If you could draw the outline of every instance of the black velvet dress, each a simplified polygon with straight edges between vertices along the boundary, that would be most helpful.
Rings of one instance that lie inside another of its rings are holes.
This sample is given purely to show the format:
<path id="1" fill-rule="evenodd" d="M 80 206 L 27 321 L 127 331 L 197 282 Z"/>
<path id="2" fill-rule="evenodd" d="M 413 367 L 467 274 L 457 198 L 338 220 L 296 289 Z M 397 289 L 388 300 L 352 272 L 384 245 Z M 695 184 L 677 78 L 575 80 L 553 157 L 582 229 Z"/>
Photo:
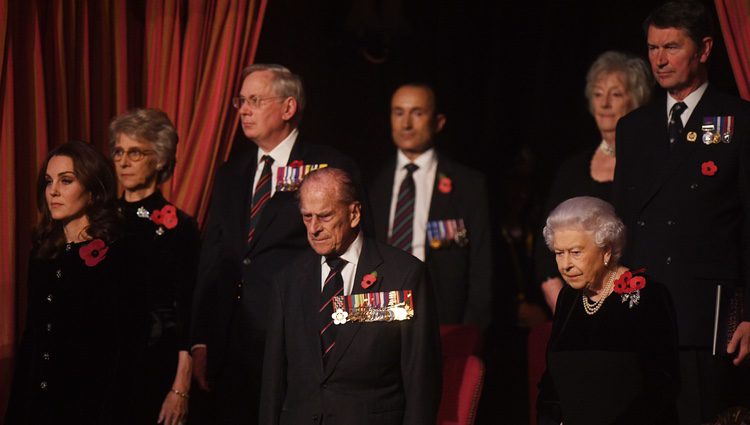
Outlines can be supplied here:
<path id="1" fill-rule="evenodd" d="M 552 332 L 547 351 L 547 369 L 541 382 L 538 404 L 540 424 L 557 424 L 561 422 L 567 425 L 590 424 L 676 424 L 675 400 L 679 386 L 676 327 L 671 298 L 663 285 L 647 280 L 646 286 L 640 290 L 640 301 L 631 307 L 629 301 L 622 302 L 621 295 L 613 292 L 604 302 L 598 312 L 589 316 L 583 308 L 581 293 L 565 284 L 558 299 Z"/>
<path id="2" fill-rule="evenodd" d="M 120 210 L 125 218 L 128 237 L 134 242 L 134 247 L 146 270 L 139 278 L 145 289 L 148 314 L 148 323 L 144 329 L 146 342 L 140 353 L 137 379 L 139 383 L 135 396 L 137 423 L 156 423 L 162 403 L 172 387 L 178 363 L 178 352 L 182 350 L 189 351 L 189 320 L 199 253 L 199 234 L 195 220 L 166 201 L 160 191 L 156 192 L 140 201 L 132 203 L 120 200 Z"/>
<path id="3" fill-rule="evenodd" d="M 128 395 L 131 389 L 132 355 L 130 342 L 137 334 L 136 325 L 140 319 L 137 292 L 131 291 L 129 278 L 131 267 L 123 239 L 108 245 L 99 239 L 89 242 L 70 244 L 53 260 L 43 260 L 30 256 L 27 321 L 16 358 L 16 365 L 6 421 L 6 425 L 25 424 L 101 424 L 128 423 Z"/>

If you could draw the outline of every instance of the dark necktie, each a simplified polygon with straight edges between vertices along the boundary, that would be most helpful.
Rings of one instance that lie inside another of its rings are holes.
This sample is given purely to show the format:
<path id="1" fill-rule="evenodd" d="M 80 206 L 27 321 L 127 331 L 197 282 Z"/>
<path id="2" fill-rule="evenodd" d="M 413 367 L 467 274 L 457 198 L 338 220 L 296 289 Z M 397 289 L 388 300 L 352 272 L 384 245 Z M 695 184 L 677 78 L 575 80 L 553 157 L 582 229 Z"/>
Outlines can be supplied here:
<path id="1" fill-rule="evenodd" d="M 319 316 L 321 347 L 324 364 L 326 363 L 330 353 L 335 345 L 336 328 L 333 322 L 332 315 L 334 311 L 332 307 L 333 301 L 333 297 L 343 295 L 343 279 L 341 275 L 341 271 L 347 262 L 339 257 L 328 257 L 326 262 L 330 268 L 330 272 L 323 284 L 320 297 L 320 303 Z"/>
<path id="2" fill-rule="evenodd" d="M 403 167 L 407 170 L 407 174 L 402 182 L 399 189 L 392 229 L 391 235 L 389 239 L 389 244 L 393 246 L 404 250 L 410 253 L 412 252 L 413 226 L 415 195 L 415 186 L 413 174 L 419 167 L 413 163 L 409 163 Z"/>
<path id="3" fill-rule="evenodd" d="M 250 218 L 250 226 L 248 236 L 248 243 L 252 240 L 263 209 L 265 205 L 271 196 L 271 188 L 272 184 L 271 173 L 271 169 L 274 159 L 268 155 L 264 155 L 261 160 L 264 164 L 260 177 L 255 187 L 252 198 Z"/>
<path id="4" fill-rule="evenodd" d="M 669 122 L 668 124 L 668 128 L 669 144 L 671 150 L 678 139 L 679 140 L 683 130 L 683 125 L 682 121 L 680 117 L 683 112 L 687 109 L 687 105 L 683 102 L 678 102 L 673 105 L 671 109 Z"/>

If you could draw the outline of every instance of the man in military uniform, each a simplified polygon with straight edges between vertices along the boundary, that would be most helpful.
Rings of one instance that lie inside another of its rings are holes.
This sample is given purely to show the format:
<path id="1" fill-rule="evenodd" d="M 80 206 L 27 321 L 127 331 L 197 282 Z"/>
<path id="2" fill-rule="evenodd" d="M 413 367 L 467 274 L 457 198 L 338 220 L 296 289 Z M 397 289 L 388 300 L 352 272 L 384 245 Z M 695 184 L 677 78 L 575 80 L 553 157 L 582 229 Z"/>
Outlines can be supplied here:
<path id="1" fill-rule="evenodd" d="M 744 315 L 737 317 L 738 326 L 728 336 L 717 334 L 716 351 L 728 351 L 730 356 L 713 355 L 717 298 L 720 286 L 722 302 L 748 289 L 750 278 L 750 104 L 722 93 L 708 83 L 707 62 L 714 44 L 711 15 L 701 2 L 667 2 L 654 10 L 644 23 L 651 67 L 657 82 L 666 90 L 666 95 L 622 118 L 617 127 L 617 162 L 614 183 L 614 202 L 629 231 L 624 261 L 631 267 L 646 267 L 650 277 L 667 285 L 673 297 L 678 323 L 682 385 L 678 408 L 681 423 L 695 424 L 712 421 L 721 410 L 738 403 L 737 370 L 732 370 L 747 358 L 750 347 L 749 296 L 744 299 Z M 734 311 L 743 311 L 738 304 Z"/>

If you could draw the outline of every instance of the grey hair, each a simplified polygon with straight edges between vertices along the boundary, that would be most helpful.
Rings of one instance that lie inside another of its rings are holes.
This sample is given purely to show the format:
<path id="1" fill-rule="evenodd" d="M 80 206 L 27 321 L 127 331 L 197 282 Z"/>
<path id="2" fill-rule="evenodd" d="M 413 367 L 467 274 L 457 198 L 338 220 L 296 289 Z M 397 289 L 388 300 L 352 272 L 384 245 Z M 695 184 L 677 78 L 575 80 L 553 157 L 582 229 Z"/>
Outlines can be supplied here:
<path id="1" fill-rule="evenodd" d="M 173 124 L 166 113 L 162 110 L 149 108 L 139 108 L 124 113 L 114 118 L 111 122 L 109 128 L 109 141 L 110 151 L 114 151 L 118 136 L 123 134 L 142 142 L 148 142 L 152 144 L 158 158 L 164 165 L 157 173 L 157 183 L 161 184 L 171 177 L 176 164 L 176 149 L 178 141 L 178 136 Z"/>
<path id="2" fill-rule="evenodd" d="M 331 167 L 325 167 L 313 171 L 305 177 L 298 191 L 298 196 L 306 185 L 323 182 L 332 186 L 336 194 L 336 199 L 345 205 L 349 205 L 356 202 L 361 202 L 357 188 L 350 174 L 346 171 L 342 169 Z"/>
<path id="3" fill-rule="evenodd" d="M 592 236 L 597 246 L 601 248 L 609 248 L 611 252 L 611 264 L 617 264 L 622 254 L 625 243 L 625 227 L 622 221 L 616 214 L 613 205 L 598 198 L 586 196 L 569 198 L 557 206 L 550 214 L 546 220 L 546 224 L 543 230 L 544 239 L 549 249 L 553 251 L 554 235 L 557 230 L 574 228 L 579 228 L 588 233 Z"/>
<path id="4" fill-rule="evenodd" d="M 254 64 L 242 70 L 242 80 L 254 72 L 263 71 L 270 71 L 275 76 L 272 83 L 273 91 L 277 96 L 288 97 L 293 97 L 296 101 L 297 105 L 297 109 L 292 121 L 295 125 L 299 125 L 305 108 L 306 102 L 304 88 L 300 77 L 284 66 L 277 64 Z"/>
<path id="5" fill-rule="evenodd" d="M 622 74 L 624 78 L 625 90 L 629 93 L 633 100 L 632 110 L 646 103 L 650 100 L 654 83 L 651 71 L 647 63 L 642 58 L 615 51 L 606 51 L 597 57 L 588 70 L 584 92 L 591 112 L 591 100 L 593 95 L 594 87 L 597 81 L 602 75 L 616 73 Z"/>

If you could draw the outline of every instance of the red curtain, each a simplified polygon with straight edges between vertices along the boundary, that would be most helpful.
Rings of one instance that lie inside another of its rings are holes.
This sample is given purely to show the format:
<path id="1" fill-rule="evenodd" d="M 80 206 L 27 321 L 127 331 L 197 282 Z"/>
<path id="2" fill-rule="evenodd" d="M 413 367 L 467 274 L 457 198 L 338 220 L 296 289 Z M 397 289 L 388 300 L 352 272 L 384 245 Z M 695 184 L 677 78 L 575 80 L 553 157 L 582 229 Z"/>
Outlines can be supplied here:
<path id="1" fill-rule="evenodd" d="M 737 84 L 740 95 L 743 99 L 750 101 L 750 0 L 714 0 L 729 58 Z"/>
<path id="2" fill-rule="evenodd" d="M 201 221 L 205 214 L 214 170 L 228 155 L 237 125 L 237 113 L 229 106 L 231 96 L 238 90 L 241 69 L 253 62 L 267 0 L 0 0 L 0 204 L 0 393 L 0 423 L 3 419 L 12 367 L 12 354 L 24 319 L 26 267 L 30 244 L 30 234 L 36 220 L 35 183 L 37 172 L 48 150 L 72 139 L 83 139 L 108 152 L 108 122 L 116 115 L 130 108 L 144 106 L 162 108 L 175 123 L 180 138 L 175 176 L 163 187 L 168 199 Z"/>

